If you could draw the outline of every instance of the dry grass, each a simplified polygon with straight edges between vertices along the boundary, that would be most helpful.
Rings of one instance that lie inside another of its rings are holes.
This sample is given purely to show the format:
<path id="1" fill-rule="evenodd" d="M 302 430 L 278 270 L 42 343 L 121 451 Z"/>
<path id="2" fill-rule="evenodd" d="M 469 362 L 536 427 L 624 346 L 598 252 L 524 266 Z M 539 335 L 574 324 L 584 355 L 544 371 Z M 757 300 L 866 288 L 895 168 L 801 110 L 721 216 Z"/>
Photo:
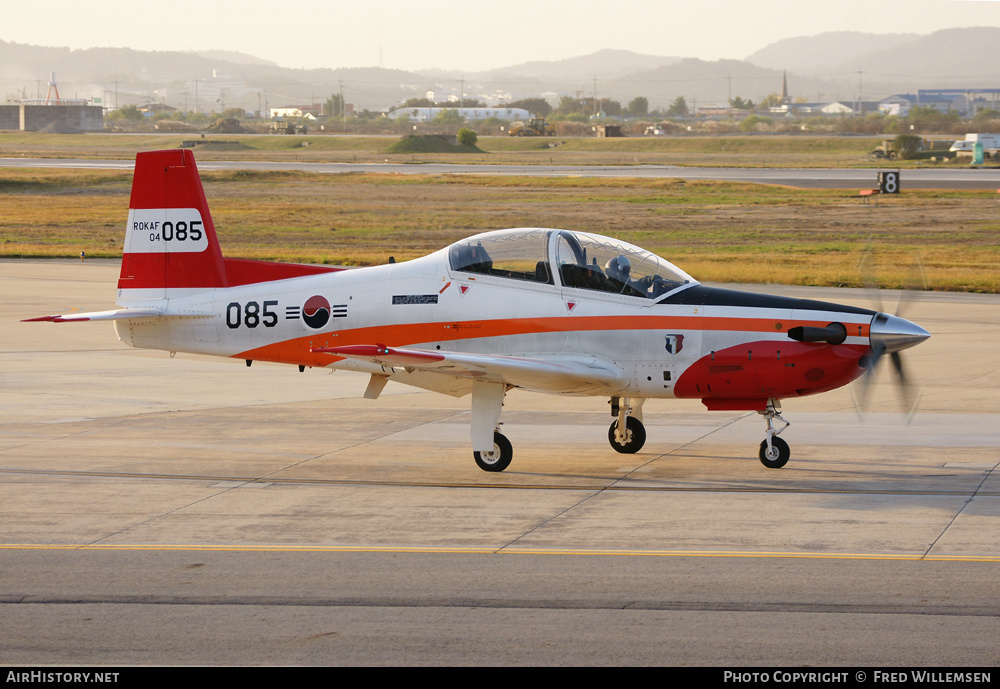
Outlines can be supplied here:
<path id="1" fill-rule="evenodd" d="M 664 255 L 700 280 L 858 286 L 865 282 L 857 266 L 863 254 L 874 246 L 879 278 L 885 287 L 917 286 L 921 264 L 931 289 L 1000 292 L 1000 224 L 996 194 L 982 191 L 910 191 L 876 205 L 862 205 L 854 190 L 801 190 L 775 186 L 657 179 L 540 178 L 229 172 L 206 172 L 203 179 L 224 252 L 229 256 L 288 261 L 364 265 L 415 258 L 476 232 L 515 226 L 566 227 L 619 237 Z M 109 171 L 0 169 L 0 256 L 120 256 L 131 178 L 130 173 Z"/>
<path id="2" fill-rule="evenodd" d="M 583 137 L 548 137 L 542 138 L 480 137 L 477 145 L 484 153 L 460 155 L 462 163 L 611 165 L 634 164 L 737 167 L 840 167 L 879 166 L 879 162 L 866 156 L 880 141 L 879 137 L 839 136 L 757 136 L 702 136 L 605 138 Z M 198 145 L 199 160 L 262 160 L 315 162 L 456 162 L 455 153 L 392 154 L 388 149 L 399 140 L 399 136 L 342 136 L 314 134 L 297 136 L 211 135 L 205 141 L 235 142 L 240 145 Z M 4 132 L 0 134 L 0 156 L 67 158 L 131 159 L 140 151 L 175 148 L 186 140 L 202 140 L 198 134 L 43 134 L 36 132 Z"/>

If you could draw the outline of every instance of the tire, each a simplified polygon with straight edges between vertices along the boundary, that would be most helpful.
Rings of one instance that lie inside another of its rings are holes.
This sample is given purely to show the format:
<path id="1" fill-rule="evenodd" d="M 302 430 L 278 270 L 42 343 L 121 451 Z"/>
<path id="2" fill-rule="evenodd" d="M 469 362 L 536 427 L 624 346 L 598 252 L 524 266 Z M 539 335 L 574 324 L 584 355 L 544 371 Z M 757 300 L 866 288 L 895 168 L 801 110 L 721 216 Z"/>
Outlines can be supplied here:
<path id="1" fill-rule="evenodd" d="M 639 451 L 643 446 L 646 440 L 646 433 L 643 425 L 637 418 L 629 416 L 626 422 L 626 442 L 623 444 L 618 441 L 616 437 L 616 431 L 618 427 L 618 420 L 614 421 L 609 428 L 609 441 L 613 449 L 620 453 L 631 454 Z"/>
<path id="2" fill-rule="evenodd" d="M 512 460 L 512 446 L 508 439 L 502 434 L 494 432 L 494 444 L 493 451 L 489 453 L 474 452 L 474 456 L 476 463 L 482 470 L 490 472 L 502 472 L 509 466 Z"/>
<path id="3" fill-rule="evenodd" d="M 783 467 L 788 461 L 790 457 L 790 449 L 787 443 L 778 437 L 773 435 L 772 440 L 772 450 L 769 454 L 766 440 L 761 443 L 759 451 L 759 458 L 761 463 L 766 467 L 776 469 Z"/>

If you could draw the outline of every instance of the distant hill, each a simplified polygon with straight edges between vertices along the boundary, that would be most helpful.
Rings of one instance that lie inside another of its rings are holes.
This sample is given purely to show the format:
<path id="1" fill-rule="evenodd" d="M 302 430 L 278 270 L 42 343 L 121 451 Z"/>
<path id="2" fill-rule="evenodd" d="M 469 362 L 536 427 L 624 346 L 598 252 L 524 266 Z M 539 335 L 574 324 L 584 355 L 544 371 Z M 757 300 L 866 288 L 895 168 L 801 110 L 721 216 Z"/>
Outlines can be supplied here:
<path id="1" fill-rule="evenodd" d="M 205 50 L 201 51 L 193 51 L 197 54 L 209 60 L 221 60 L 236 64 L 247 64 L 273 66 L 277 66 L 277 63 L 269 61 L 247 54 L 235 51 L 217 50 Z"/>
<path id="2" fill-rule="evenodd" d="M 793 70 L 797 75 L 808 76 L 829 74 L 846 64 L 855 64 L 860 56 L 882 50 L 892 50 L 920 38 L 919 34 L 877 34 L 857 32 L 828 32 L 813 36 L 784 39 L 771 44 L 747 57 L 746 61 L 762 67 Z"/>
<path id="3" fill-rule="evenodd" d="M 359 107 L 379 110 L 423 92 L 431 84 L 427 78 L 411 72 L 377 68 L 324 69 L 290 69 L 246 55 L 227 51 L 142 51 L 125 48 L 98 48 L 74 50 L 64 47 L 31 46 L 0 40 L 0 83 L 4 83 L 4 98 L 17 98 L 22 90 L 28 98 L 45 97 L 50 70 L 55 71 L 61 97 L 102 98 L 111 105 L 143 104 L 152 101 L 193 108 L 197 91 L 200 107 L 237 106 L 255 110 L 266 99 L 269 105 L 307 104 L 315 100 L 322 101 L 339 92 L 341 79 L 345 81 L 345 98 Z"/>
<path id="4" fill-rule="evenodd" d="M 894 47 L 881 47 L 840 63 L 843 67 L 858 68 L 907 78 L 910 83 L 920 83 L 922 88 L 972 86 L 997 87 L 997 47 L 1000 43 L 1000 27 L 975 27 L 941 30 L 926 36 L 920 36 Z"/>
<path id="5" fill-rule="evenodd" d="M 494 70 L 479 76 L 489 76 L 495 78 L 514 76 L 553 80 L 610 79 L 621 77 L 635 72 L 648 70 L 678 62 L 682 58 L 649 55 L 636 53 L 628 50 L 612 49 L 604 49 L 591 54 L 557 61 L 534 61 Z"/>
<path id="6" fill-rule="evenodd" d="M 21 44 L 0 40 L 0 96 L 7 99 L 45 97 L 50 70 L 55 72 L 62 97 L 100 98 L 109 105 L 145 104 L 151 101 L 178 107 L 206 109 L 271 107 L 324 101 L 342 88 L 346 100 L 358 108 L 380 111 L 433 90 L 438 100 L 457 94 L 489 102 L 543 96 L 555 103 L 563 95 L 597 96 L 626 104 L 636 96 L 646 96 L 651 108 L 665 108 L 679 95 L 690 104 L 725 103 L 730 96 L 757 101 L 781 90 L 783 70 L 787 70 L 790 97 L 808 101 L 854 100 L 860 93 L 867 101 L 921 88 L 997 87 L 995 49 L 1000 43 L 1000 27 L 944 29 L 929 35 L 840 32 L 780 40 L 745 59 L 713 61 L 641 54 L 626 50 L 604 50 L 563 60 L 526 62 L 478 74 L 442 70 L 410 71 L 373 68 L 291 69 L 239 52 L 212 50 L 192 52 L 97 48 L 82 50 Z"/>
<path id="7" fill-rule="evenodd" d="M 778 41 L 749 56 L 746 61 L 765 67 L 787 69 L 798 77 L 817 77 L 833 75 L 833 79 L 847 83 L 851 74 L 857 75 L 860 69 L 865 94 L 877 97 L 924 88 L 997 87 L 996 47 L 1000 42 L 1000 27 L 973 27 L 941 30 L 928 35 L 906 34 L 875 34 L 852 32 L 835 32 Z"/>

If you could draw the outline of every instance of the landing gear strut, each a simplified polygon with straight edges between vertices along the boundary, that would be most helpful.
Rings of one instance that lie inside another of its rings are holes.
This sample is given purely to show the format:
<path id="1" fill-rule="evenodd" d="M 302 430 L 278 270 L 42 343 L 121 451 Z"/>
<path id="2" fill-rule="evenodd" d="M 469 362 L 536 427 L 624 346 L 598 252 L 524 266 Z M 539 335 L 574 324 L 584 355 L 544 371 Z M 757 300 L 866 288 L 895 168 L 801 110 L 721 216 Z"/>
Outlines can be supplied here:
<path id="1" fill-rule="evenodd" d="M 646 441 L 646 434 L 642 420 L 641 410 L 644 399 L 620 398 L 611 398 L 612 415 L 618 417 L 610 426 L 608 436 L 611 447 L 620 453 L 631 454 L 640 450 Z"/>
<path id="2" fill-rule="evenodd" d="M 780 415 L 780 401 L 769 399 L 765 410 L 757 412 L 765 418 L 766 424 L 766 438 L 761 444 L 759 450 L 759 459 L 765 467 L 777 469 L 783 467 L 788 461 L 790 457 L 790 449 L 787 443 L 777 436 L 791 424 Z M 775 418 L 784 424 L 779 430 L 774 430 L 773 422 Z"/>
<path id="3" fill-rule="evenodd" d="M 507 386 L 502 383 L 473 381 L 471 412 L 471 438 L 473 446 L 475 463 L 483 470 L 490 472 L 502 472 L 510 465 L 512 458 L 512 445 L 506 437 L 499 432 L 499 421 Z"/>

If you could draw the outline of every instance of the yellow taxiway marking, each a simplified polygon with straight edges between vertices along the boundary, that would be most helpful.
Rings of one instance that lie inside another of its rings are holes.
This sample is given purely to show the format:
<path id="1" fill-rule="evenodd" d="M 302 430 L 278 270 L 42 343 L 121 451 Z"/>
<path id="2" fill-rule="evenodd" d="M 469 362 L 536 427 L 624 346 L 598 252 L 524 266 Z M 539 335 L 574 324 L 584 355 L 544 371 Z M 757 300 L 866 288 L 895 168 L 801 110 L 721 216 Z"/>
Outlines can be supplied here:
<path id="1" fill-rule="evenodd" d="M 354 546 L 233 545 L 159 544 L 54 544 L 9 543 L 0 545 L 0 550 L 87 550 L 110 551 L 178 551 L 257 552 L 401 553 L 430 554 L 464 554 L 606 556 L 749 558 L 773 559 L 778 558 L 852 560 L 935 561 L 976 562 L 1000 562 L 1000 556 L 980 555 L 955 556 L 918 554 L 794 552 L 774 551 L 654 550 L 492 548 L 486 547 Z"/>

